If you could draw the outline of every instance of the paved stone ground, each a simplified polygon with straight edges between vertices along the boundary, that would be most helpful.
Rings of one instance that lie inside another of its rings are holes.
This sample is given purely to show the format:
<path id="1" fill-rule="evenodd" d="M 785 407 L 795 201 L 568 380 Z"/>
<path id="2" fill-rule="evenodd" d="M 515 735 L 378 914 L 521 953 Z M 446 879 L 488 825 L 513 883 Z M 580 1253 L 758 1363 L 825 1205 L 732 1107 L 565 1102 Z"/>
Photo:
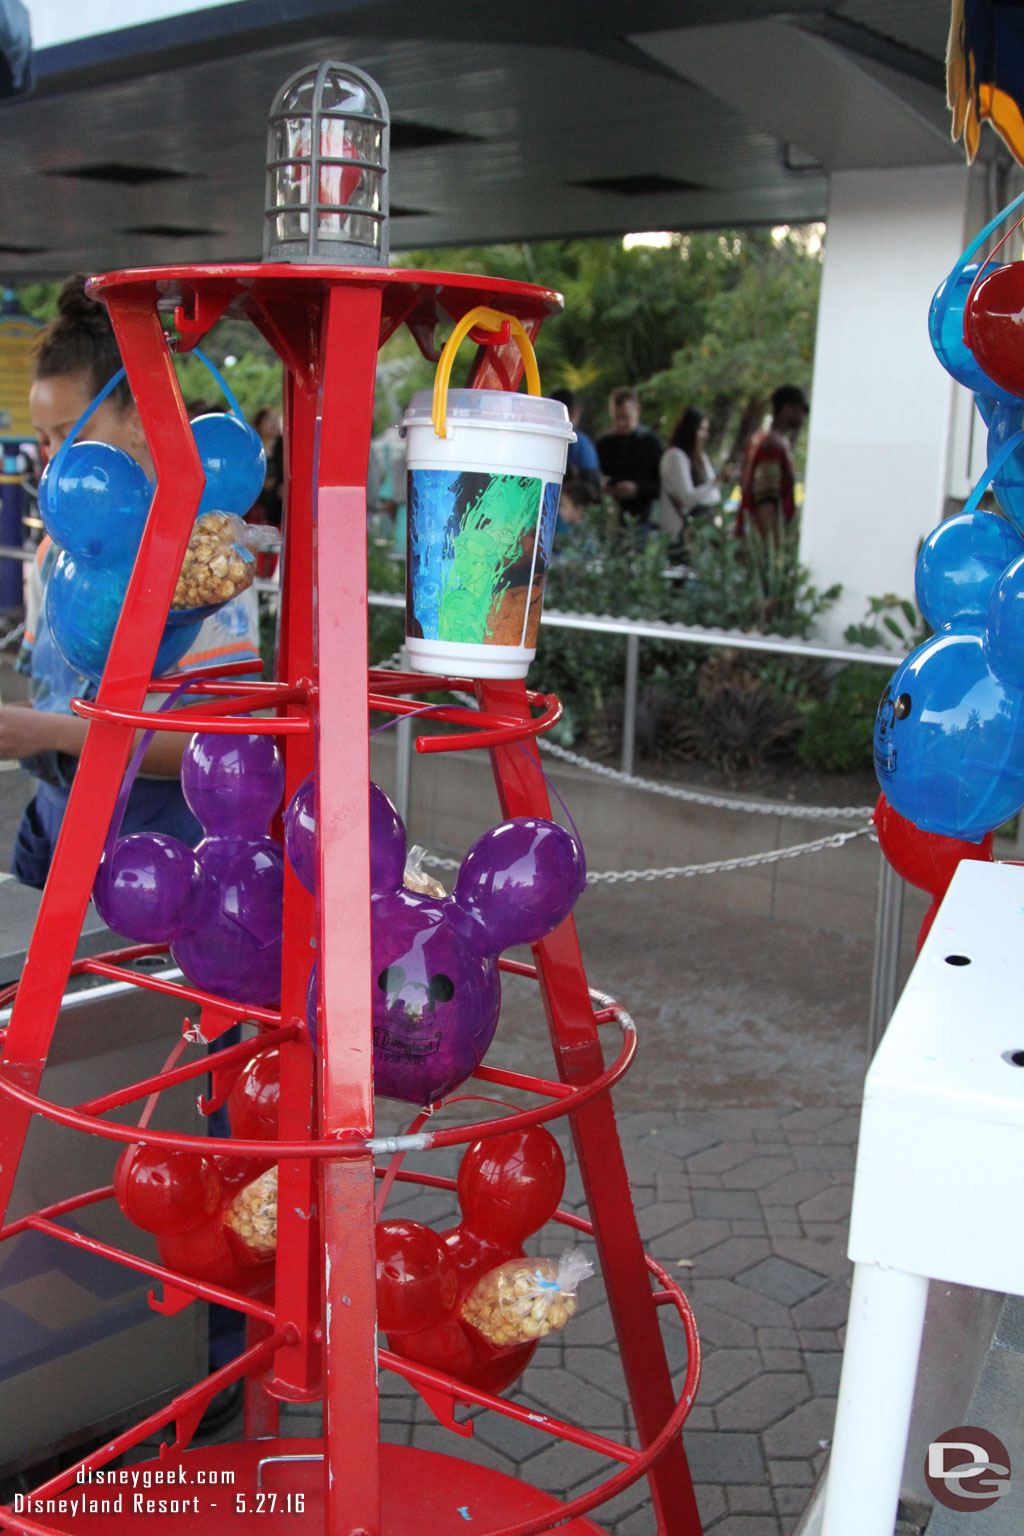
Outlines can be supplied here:
<path id="1" fill-rule="evenodd" d="M 648 1251 L 680 1279 L 695 1310 L 704 1356 L 701 1384 L 684 1436 L 704 1530 L 717 1536 L 788 1536 L 807 1501 L 831 1434 L 848 1297 L 845 1245 L 858 1116 L 845 1108 L 743 1108 L 632 1111 L 619 1118 L 641 1233 Z M 636 1444 L 607 1302 L 596 1277 L 581 1287 L 579 1310 L 564 1332 L 542 1341 L 533 1363 L 510 1396 L 514 1401 Z M 536 1429 L 474 1411 L 474 1436 L 456 1441 L 400 1379 L 383 1376 L 381 1386 L 382 1435 L 386 1439 L 479 1461 L 565 1498 L 587 1491 L 616 1470 L 593 1454 L 552 1440 Z M 655 1536 L 655 1519 L 644 1480 L 593 1513 L 611 1536 Z M 398 1184 L 386 1211 L 443 1227 L 457 1218 L 452 1196 Z M 687 1356 L 682 1330 L 670 1322 L 665 1327 L 666 1348 L 677 1388 L 682 1388 Z M 582 1189 L 567 1139 L 560 1136 L 570 1169 L 564 1205 L 585 1212 Z M 320 1418 L 295 1409 L 282 1418 L 285 1434 L 319 1434 Z M 558 1229 L 548 1229 L 537 1250 L 557 1255 L 563 1245 Z M 432 1157 L 417 1166 L 454 1173 L 455 1160 Z"/>
<path id="2" fill-rule="evenodd" d="M 641 1234 L 648 1252 L 679 1277 L 694 1308 L 705 1354 L 701 1385 L 684 1437 L 705 1530 L 721 1536 L 783 1536 L 803 1509 L 831 1432 L 848 1297 L 845 1243 L 858 1117 L 842 1109 L 742 1109 L 634 1112 L 620 1118 Z M 514 1397 L 615 1436 L 631 1429 L 631 1418 L 607 1305 L 592 1281 L 581 1289 L 581 1308 L 561 1337 L 544 1341 Z M 558 1494 L 577 1494 L 602 1479 L 596 1458 L 515 1425 L 483 1416 L 474 1439 L 459 1450 Z M 389 1435 L 426 1448 L 451 1449 L 450 1437 L 399 1389 L 388 1386 L 383 1408 Z M 613 1536 L 653 1536 L 654 1519 L 642 1481 L 594 1514 Z M 682 1385 L 687 1356 L 681 1330 L 668 1326 L 665 1338 L 677 1388 Z M 414 1190 L 393 1208 L 412 1215 L 421 1196 Z M 568 1192 L 581 1207 L 579 1181 L 571 1175 Z M 556 1236 L 542 1247 L 557 1252 Z"/>

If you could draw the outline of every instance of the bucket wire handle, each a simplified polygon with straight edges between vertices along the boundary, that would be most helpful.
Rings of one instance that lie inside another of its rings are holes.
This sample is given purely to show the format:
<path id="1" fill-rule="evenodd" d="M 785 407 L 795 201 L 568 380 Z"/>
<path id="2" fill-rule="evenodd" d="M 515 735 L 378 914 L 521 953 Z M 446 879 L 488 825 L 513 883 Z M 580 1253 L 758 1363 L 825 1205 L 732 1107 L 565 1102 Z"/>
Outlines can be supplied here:
<path id="1" fill-rule="evenodd" d="M 92 399 L 70 429 L 51 461 L 52 490 L 56 491 L 71 448 L 80 432 L 96 410 L 126 376 L 125 368 L 121 366 Z"/>
<path id="2" fill-rule="evenodd" d="M 432 419 L 436 435 L 442 438 L 446 437 L 447 400 L 450 376 L 458 348 L 467 334 L 476 327 L 496 331 L 507 325 L 523 359 L 528 394 L 537 396 L 541 394 L 539 371 L 532 343 L 521 321 L 515 317 L 485 306 L 479 306 L 470 310 L 457 322 L 442 351 L 435 376 L 432 411 Z"/>
<path id="3" fill-rule="evenodd" d="M 55 490 L 58 485 L 70 449 L 92 415 L 117 386 L 127 376 L 123 364 L 90 401 L 67 434 L 52 460 L 52 482 Z M 230 412 L 244 421 L 244 415 L 236 398 L 220 371 L 199 348 L 195 347 L 193 351 L 222 390 L 229 404 Z M 492 311 L 479 310 L 473 313 L 494 314 Z M 524 333 L 526 345 L 530 346 L 529 339 Z M 539 376 L 538 388 L 530 392 L 539 393 Z"/>

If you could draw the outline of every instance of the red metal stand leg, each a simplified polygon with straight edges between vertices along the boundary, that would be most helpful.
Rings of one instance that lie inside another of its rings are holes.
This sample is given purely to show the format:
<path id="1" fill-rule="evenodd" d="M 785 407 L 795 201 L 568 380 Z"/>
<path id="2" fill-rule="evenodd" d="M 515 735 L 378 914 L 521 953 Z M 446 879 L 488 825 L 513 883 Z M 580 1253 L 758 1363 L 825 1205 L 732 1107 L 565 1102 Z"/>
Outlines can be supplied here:
<path id="1" fill-rule="evenodd" d="M 182 438 L 191 441 L 160 322 L 153 304 L 136 299 L 111 310 L 120 343 L 146 373 L 148 388 L 146 406 L 139 408 L 160 479 L 98 697 L 101 704 L 137 710 L 142 707 L 189 532 L 188 505 L 198 505 L 203 479 L 197 452 L 182 450 Z M 90 725 L 28 952 L 23 980 L 3 1042 L 0 1075 L 34 1092 L 38 1088 L 110 820 L 135 733 L 131 727 L 98 720 Z M 0 1119 L 0 1224 L 5 1216 L 28 1124 L 29 1112 L 9 1104 Z"/>
<path id="2" fill-rule="evenodd" d="M 326 1139 L 373 1134 L 372 1060 L 370 1020 L 369 747 L 366 723 L 367 626 L 365 485 L 381 300 L 379 293 L 336 288 L 329 295 L 324 338 L 321 415 L 336 427 L 320 434 L 318 487 L 316 491 L 317 673 L 322 682 L 318 703 L 319 940 L 317 949 L 320 993 L 321 1133 Z M 322 1164 L 321 1195 L 324 1238 L 324 1394 L 327 1528 L 332 1536 L 379 1536 L 381 1528 L 377 1381 L 373 1158 L 369 1154 L 350 1161 Z"/>
<path id="3" fill-rule="evenodd" d="M 629 1183 L 611 1100 L 602 1094 L 571 1115 L 572 1131 L 601 1262 L 630 1398 L 642 1445 L 650 1444 L 670 1416 L 675 1399 L 633 1207 Z M 571 918 L 534 946 L 556 1062 L 563 1081 L 578 1085 L 598 1077 L 604 1066 L 575 926 Z M 659 1459 L 649 1475 L 660 1536 L 699 1536 L 702 1529 L 686 1455 L 680 1439 Z M 550 815 L 550 802 L 534 744 L 495 749 L 491 755 L 501 805 L 505 815 Z M 478 683 L 482 707 L 525 718 L 528 712 L 523 683 Z"/>
<path id="4" fill-rule="evenodd" d="M 319 1395 L 323 1364 L 315 1326 L 320 1314 L 321 1230 L 317 1215 L 320 1179 L 312 1163 L 288 1160 L 279 1167 L 279 1241 L 290 1262 L 279 1267 L 275 1283 L 277 1317 L 296 1322 L 295 1341 L 277 1352 L 271 1382 L 273 1392 L 285 1400 L 300 1401 Z M 313 627 L 314 604 L 313 537 L 314 468 L 316 463 L 317 399 L 312 385 L 287 374 L 285 386 L 290 481 L 282 561 L 277 679 L 297 688 L 309 687 L 316 674 Z M 316 916 L 313 897 L 303 888 L 286 860 L 284 884 L 282 967 L 282 1018 L 304 1022 Z M 299 1140 L 313 1133 L 315 1060 L 303 1036 L 281 1047 L 279 1126 L 282 1138 Z M 285 805 L 315 766 L 314 737 L 306 733 L 280 739 L 286 760 Z M 301 706 L 292 705 L 289 713 L 305 713 Z"/>

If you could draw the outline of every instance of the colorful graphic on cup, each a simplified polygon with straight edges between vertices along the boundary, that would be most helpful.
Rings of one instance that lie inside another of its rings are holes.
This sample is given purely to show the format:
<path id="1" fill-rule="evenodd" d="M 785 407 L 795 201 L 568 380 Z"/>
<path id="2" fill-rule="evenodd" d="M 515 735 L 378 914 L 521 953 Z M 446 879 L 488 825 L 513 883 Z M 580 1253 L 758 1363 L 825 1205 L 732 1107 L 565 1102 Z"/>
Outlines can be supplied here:
<path id="1" fill-rule="evenodd" d="M 535 651 L 540 621 L 544 582 L 550 559 L 560 490 L 559 482 L 535 476 L 453 468 L 409 470 L 408 637 L 460 646 L 503 646 Z M 530 656 L 523 656 L 519 675 L 525 675 Z"/>

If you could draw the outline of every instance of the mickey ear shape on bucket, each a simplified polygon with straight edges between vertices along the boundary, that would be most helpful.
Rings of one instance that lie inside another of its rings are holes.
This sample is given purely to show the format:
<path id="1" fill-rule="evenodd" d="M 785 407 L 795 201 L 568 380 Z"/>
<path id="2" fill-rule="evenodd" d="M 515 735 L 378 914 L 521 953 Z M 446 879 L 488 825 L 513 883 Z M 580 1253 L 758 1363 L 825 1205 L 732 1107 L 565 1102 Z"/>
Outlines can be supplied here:
<path id="1" fill-rule="evenodd" d="M 60 547 L 80 557 L 132 564 L 149 510 L 152 488 L 140 464 L 122 449 L 106 443 L 75 440 L 94 414 L 126 376 L 122 367 L 107 381 L 76 420 L 41 476 L 38 500 L 40 515 L 49 534 Z"/>
<path id="2" fill-rule="evenodd" d="M 932 299 L 928 315 L 929 338 L 937 358 L 953 379 L 976 394 L 1004 402 L 1014 398 L 996 384 L 980 365 L 964 337 L 964 308 L 981 268 L 978 262 L 965 264 L 962 257 L 951 273 L 940 285 Z"/>
<path id="3" fill-rule="evenodd" d="M 102 856 L 93 891 L 93 900 L 100 917 L 114 931 L 138 942 L 170 943 L 180 935 L 199 888 L 201 872 L 193 849 L 169 834 L 140 832 L 119 839 Z"/>
<path id="4" fill-rule="evenodd" d="M 138 547 L 149 509 L 153 489 L 140 464 L 121 448 L 92 440 L 70 443 L 63 458 L 51 460 L 45 468 L 39 484 L 39 509 L 46 531 L 58 546 L 77 556 L 111 563 L 130 564 Z"/>
<path id="5" fill-rule="evenodd" d="M 255 503 L 263 487 L 266 474 L 265 450 L 258 434 L 241 416 L 226 412 L 215 412 L 194 418 L 191 425 L 205 477 L 205 485 L 197 513 L 220 512 L 244 516 Z"/>
<path id="6" fill-rule="evenodd" d="M 216 411 L 193 418 L 191 427 L 205 477 L 205 485 L 196 516 L 211 512 L 221 512 L 244 517 L 256 501 L 263 487 L 266 474 L 266 456 L 261 437 L 246 420 L 237 400 L 221 372 L 198 346 L 191 353 L 203 364 L 228 401 L 228 411 Z"/>
<path id="7" fill-rule="evenodd" d="M 315 776 L 311 774 L 303 780 L 286 807 L 283 817 L 283 833 L 285 850 L 297 877 L 306 890 L 314 894 L 316 882 Z"/>
<path id="8" fill-rule="evenodd" d="M 473 844 L 460 867 L 451 900 L 456 909 L 473 920 L 474 927 L 462 931 L 486 953 L 497 954 L 508 947 L 537 940 L 553 930 L 570 913 L 586 882 L 585 860 L 578 841 L 560 826 L 541 818 L 515 818 L 487 832 Z"/>
<path id="9" fill-rule="evenodd" d="M 964 335 L 977 366 L 992 383 L 985 388 L 989 394 L 997 392 L 1009 399 L 1020 399 L 1024 393 L 1024 371 L 1019 356 L 1019 317 L 1024 298 L 1024 263 L 1017 261 L 997 266 L 979 278 L 968 293 L 964 310 Z"/>
<path id="10" fill-rule="evenodd" d="M 402 888 L 406 858 L 406 835 L 404 825 L 395 807 L 380 788 L 372 782 L 369 787 L 371 894 L 384 894 Z M 284 812 L 283 825 L 285 850 L 299 880 L 307 890 L 314 893 L 316 885 L 316 779 L 311 773 L 299 786 Z"/>
<path id="11" fill-rule="evenodd" d="M 384 792 L 377 785 L 370 783 L 370 882 L 372 894 L 384 894 L 403 887 L 406 858 L 406 834 L 405 827 L 397 810 Z"/>
<path id="12" fill-rule="evenodd" d="M 1024 541 L 1007 520 L 988 512 L 973 511 L 957 514 L 938 525 L 922 545 L 915 569 L 915 591 L 919 607 L 931 626 L 938 631 L 965 624 L 979 624 L 983 621 L 992 589 L 1008 565 L 1024 553 Z"/>
<path id="13" fill-rule="evenodd" d="M 986 657 L 993 672 L 1002 680 L 1019 688 L 1024 688 L 1024 554 L 1007 567 L 993 587 L 988 606 L 985 639 Z"/>

